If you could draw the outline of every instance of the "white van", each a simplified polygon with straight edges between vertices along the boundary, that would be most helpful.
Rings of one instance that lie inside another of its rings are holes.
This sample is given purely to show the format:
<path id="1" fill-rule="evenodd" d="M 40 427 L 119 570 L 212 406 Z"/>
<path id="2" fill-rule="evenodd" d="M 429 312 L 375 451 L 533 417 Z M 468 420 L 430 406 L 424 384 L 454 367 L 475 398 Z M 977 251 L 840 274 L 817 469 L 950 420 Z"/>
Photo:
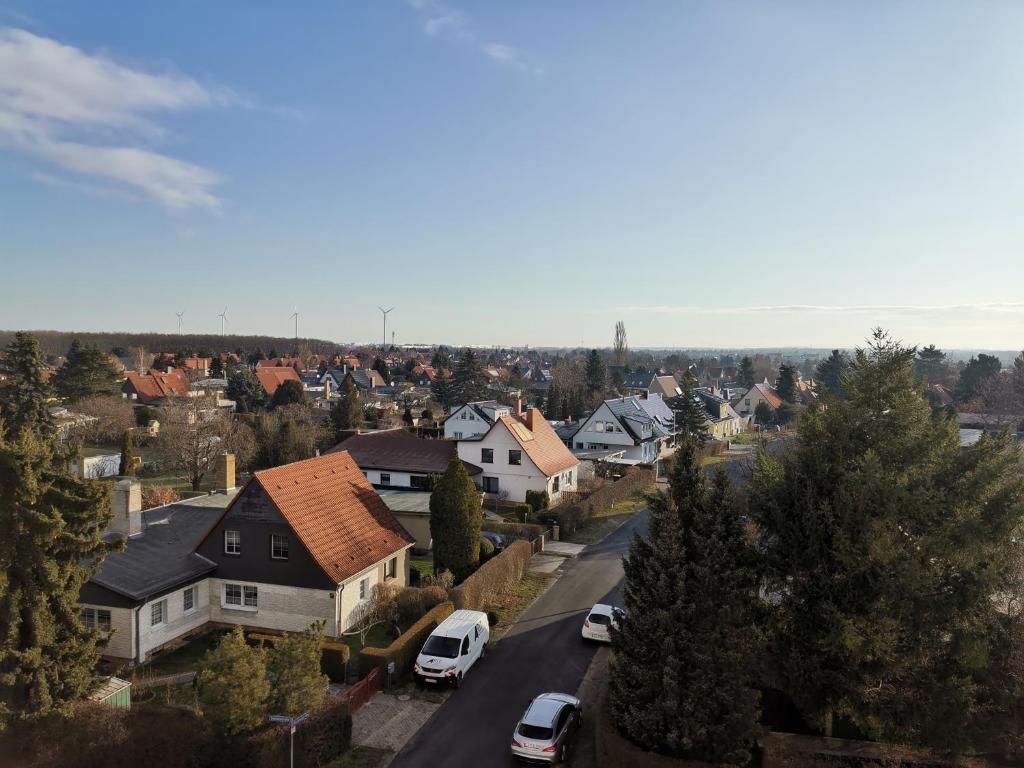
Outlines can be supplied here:
<path id="1" fill-rule="evenodd" d="M 467 610 L 457 610 L 445 619 L 429 636 L 417 658 L 414 668 L 414 677 L 417 683 L 435 684 L 450 683 L 455 687 L 459 687 L 464 676 L 475 662 L 484 656 L 489 638 L 489 625 L 487 615 L 483 612 Z"/>

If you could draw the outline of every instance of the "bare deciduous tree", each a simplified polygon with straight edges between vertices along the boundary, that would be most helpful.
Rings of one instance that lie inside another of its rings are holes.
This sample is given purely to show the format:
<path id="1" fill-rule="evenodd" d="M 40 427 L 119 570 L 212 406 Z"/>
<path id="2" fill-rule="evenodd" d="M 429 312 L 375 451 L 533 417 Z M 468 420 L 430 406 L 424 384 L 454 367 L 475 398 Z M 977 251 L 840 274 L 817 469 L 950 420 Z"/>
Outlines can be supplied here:
<path id="1" fill-rule="evenodd" d="M 118 396 L 97 395 L 84 398 L 74 405 L 74 410 L 92 419 L 74 430 L 75 436 L 87 442 L 97 444 L 118 444 L 125 432 L 135 427 L 135 419 L 133 409 L 129 402 Z"/>
<path id="2" fill-rule="evenodd" d="M 252 430 L 232 415 L 217 408 L 214 398 L 180 398 L 161 409 L 161 427 L 157 444 L 161 456 L 168 466 L 182 473 L 195 491 L 199 490 L 204 477 L 213 469 L 217 456 L 224 452 L 234 453 L 239 465 L 245 465 L 251 458 L 254 440 Z"/>
<path id="3" fill-rule="evenodd" d="M 620 320 L 615 324 L 615 332 L 613 346 L 614 357 L 616 365 L 620 366 L 624 366 L 628 360 L 629 354 L 625 327 L 624 322 Z"/>
<path id="4" fill-rule="evenodd" d="M 397 600 L 400 589 L 395 585 L 379 583 L 373 586 L 369 597 L 358 604 L 350 614 L 350 624 L 359 632 L 361 644 L 365 645 L 368 634 L 373 627 L 381 623 L 389 625 L 396 623 L 398 618 L 398 607 Z"/>

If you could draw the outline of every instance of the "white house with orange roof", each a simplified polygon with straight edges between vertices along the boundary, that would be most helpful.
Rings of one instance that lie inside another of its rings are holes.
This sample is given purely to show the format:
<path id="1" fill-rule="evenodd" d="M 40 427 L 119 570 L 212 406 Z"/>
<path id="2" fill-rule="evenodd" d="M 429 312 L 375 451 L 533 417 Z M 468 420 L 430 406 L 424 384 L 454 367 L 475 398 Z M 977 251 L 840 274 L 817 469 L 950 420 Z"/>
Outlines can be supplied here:
<path id="1" fill-rule="evenodd" d="M 547 491 L 552 504 L 557 503 L 563 493 L 577 489 L 579 461 L 564 444 L 537 408 L 531 408 L 524 413 L 499 415 L 484 435 L 476 439 L 458 441 L 458 455 L 463 461 L 479 466 L 483 471 L 473 479 L 485 493 L 515 502 L 525 502 L 527 491 Z"/>

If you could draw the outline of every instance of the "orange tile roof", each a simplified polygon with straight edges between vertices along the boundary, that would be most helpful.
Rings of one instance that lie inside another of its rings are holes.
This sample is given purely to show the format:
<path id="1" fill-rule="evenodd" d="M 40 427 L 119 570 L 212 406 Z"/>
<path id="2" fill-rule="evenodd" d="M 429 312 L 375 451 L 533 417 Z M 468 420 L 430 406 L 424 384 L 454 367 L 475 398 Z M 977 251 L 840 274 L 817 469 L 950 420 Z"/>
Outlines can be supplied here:
<path id="1" fill-rule="evenodd" d="M 780 407 L 782 403 L 782 399 L 774 388 L 766 384 L 758 383 L 755 387 L 772 408 L 776 409 Z"/>
<path id="2" fill-rule="evenodd" d="M 548 477 L 579 465 L 579 460 L 571 453 L 544 418 L 540 410 L 536 408 L 531 408 L 519 416 L 500 416 L 492 430 L 499 422 L 503 424 L 521 446 L 523 450 L 538 468 L 542 472 Z"/>
<path id="3" fill-rule="evenodd" d="M 283 382 L 291 380 L 301 383 L 301 380 L 294 368 L 282 366 L 278 367 L 273 367 L 259 368 L 254 372 L 267 394 L 272 396 L 277 389 Z"/>
<path id="4" fill-rule="evenodd" d="M 346 451 L 334 453 L 257 472 L 247 483 L 258 483 L 326 574 L 337 584 L 413 544 L 415 540 L 395 518 Z M 243 497 L 244 488 L 235 498 Z"/>
<path id="5" fill-rule="evenodd" d="M 189 357 L 184 359 L 184 368 L 191 370 L 210 369 L 212 362 L 212 358 L 206 357 Z"/>
<path id="6" fill-rule="evenodd" d="M 259 369 L 273 367 L 293 367 L 297 365 L 304 370 L 307 364 L 299 357 L 277 357 L 275 358 L 261 360 L 256 363 L 256 368 Z"/>
<path id="7" fill-rule="evenodd" d="M 134 391 L 138 401 L 145 403 L 168 397 L 183 397 L 189 394 L 189 381 L 185 372 L 180 369 L 174 369 L 169 372 L 152 369 L 144 374 L 129 371 L 125 373 L 126 382 Z"/>

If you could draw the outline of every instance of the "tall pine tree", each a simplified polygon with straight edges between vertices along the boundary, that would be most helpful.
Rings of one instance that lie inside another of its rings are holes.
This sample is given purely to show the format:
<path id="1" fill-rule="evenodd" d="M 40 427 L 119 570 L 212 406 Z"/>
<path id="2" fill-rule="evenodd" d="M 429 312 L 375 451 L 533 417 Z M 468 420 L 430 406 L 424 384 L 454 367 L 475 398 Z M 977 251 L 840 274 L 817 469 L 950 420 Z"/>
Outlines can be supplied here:
<path id="1" fill-rule="evenodd" d="M 12 438 L 26 428 L 37 430 L 42 435 L 53 434 L 53 422 L 46 405 L 53 392 L 43 376 L 43 361 L 37 339 L 31 334 L 24 332 L 17 332 L 4 351 L 5 364 L 8 371 L 8 378 L 0 387 L 0 433 Z"/>
<path id="2" fill-rule="evenodd" d="M 78 593 L 109 546 L 100 537 L 110 517 L 109 491 L 106 484 L 76 479 L 68 473 L 68 457 L 33 429 L 24 429 L 12 438 L 0 437 L 0 567 L 0 724 L 67 710 L 71 703 L 84 697 L 96 683 L 93 670 L 98 658 L 99 631 L 85 629 L 79 621 Z"/>
<path id="3" fill-rule="evenodd" d="M 606 368 L 600 354 L 597 349 L 592 349 L 587 358 L 585 370 L 585 383 L 587 395 L 591 398 L 602 395 L 606 387 Z"/>
<path id="4" fill-rule="evenodd" d="M 683 437 L 689 436 L 701 443 L 707 439 L 708 416 L 702 400 L 695 390 L 689 377 L 683 377 L 680 384 L 681 394 L 669 400 L 668 404 L 672 408 L 675 418 L 677 434 Z"/>
<path id="5" fill-rule="evenodd" d="M 479 490 L 470 478 L 462 461 L 455 458 L 433 488 L 429 502 L 430 512 L 430 530 L 434 545 L 434 568 L 437 573 L 447 570 L 453 574 L 456 582 L 460 582 L 472 573 L 479 563 L 480 535 L 482 520 L 482 510 Z"/>
<path id="6" fill-rule="evenodd" d="M 487 391 L 482 366 L 475 352 L 470 348 L 465 348 L 461 351 L 455 366 L 452 385 L 453 393 L 453 404 L 462 404 L 486 399 Z"/>
<path id="7" fill-rule="evenodd" d="M 333 407 L 330 413 L 330 420 L 335 432 L 336 439 L 341 439 L 345 431 L 359 428 L 363 422 L 363 413 L 358 390 L 350 377 L 346 377 L 342 385 L 339 399 Z"/>
<path id="8" fill-rule="evenodd" d="M 635 537 L 625 562 L 627 615 L 613 636 L 614 657 L 612 661 L 609 706 L 620 729 L 633 741 L 648 750 L 680 757 L 733 764 L 745 764 L 757 730 L 758 702 L 754 672 L 759 643 L 757 616 L 757 568 L 724 472 L 720 472 L 708 490 L 695 441 L 685 438 L 672 460 L 668 493 L 662 491 L 652 498 L 648 539 Z"/>
<path id="9" fill-rule="evenodd" d="M 784 363 L 779 368 L 778 378 L 776 386 L 779 396 L 785 403 L 795 404 L 797 401 L 797 374 L 795 366 Z"/>
<path id="10" fill-rule="evenodd" d="M 114 365 L 109 356 L 94 345 L 83 345 L 76 338 L 72 343 L 64 362 L 54 378 L 54 386 L 60 396 L 74 402 L 88 397 L 105 395 L 116 396 L 120 394 L 122 378 L 120 372 Z"/>
<path id="11" fill-rule="evenodd" d="M 1024 489 L 1018 454 L 1007 437 L 984 438 L 975 446 L 960 448 L 956 420 L 933 416 L 913 370 L 914 353 L 878 329 L 867 347 L 856 351 L 846 383 L 847 398 L 808 412 L 800 422 L 796 448 L 775 460 L 762 455 L 755 466 L 750 497 L 751 512 L 758 525 L 770 588 L 779 600 L 774 612 L 773 643 L 782 680 L 807 719 L 828 734 L 840 717 L 871 738 L 961 751 L 989 748 L 1007 726 L 1013 695 L 1009 636 L 1020 629 L 1020 617 L 1002 611 L 994 598 L 1020 590 L 1012 580 L 1019 549 L 1013 538 L 1024 523 Z"/>
<path id="12" fill-rule="evenodd" d="M 817 364 L 815 371 L 815 376 L 820 384 L 824 386 L 830 393 L 837 397 L 843 397 L 845 393 L 843 380 L 849 367 L 849 360 L 846 354 L 835 348 L 828 358 Z"/>
<path id="13" fill-rule="evenodd" d="M 744 356 L 741 360 L 738 372 L 738 379 L 741 386 L 747 389 L 753 388 L 756 378 L 755 371 L 752 359 L 748 356 Z"/>

